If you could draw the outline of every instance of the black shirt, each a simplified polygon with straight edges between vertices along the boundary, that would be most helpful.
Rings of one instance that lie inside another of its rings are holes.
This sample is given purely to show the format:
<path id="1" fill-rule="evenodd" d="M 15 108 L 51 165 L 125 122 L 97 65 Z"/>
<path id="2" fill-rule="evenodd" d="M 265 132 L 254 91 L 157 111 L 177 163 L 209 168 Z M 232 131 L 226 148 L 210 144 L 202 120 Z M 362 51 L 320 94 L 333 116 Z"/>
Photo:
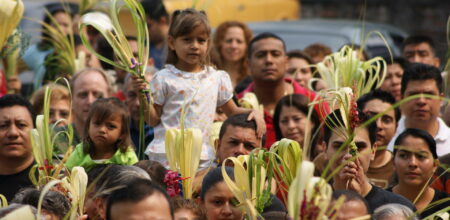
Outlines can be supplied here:
<path id="1" fill-rule="evenodd" d="M 18 191 L 23 188 L 30 187 L 34 186 L 29 178 L 29 174 L 30 170 L 34 164 L 34 163 L 24 170 L 18 173 L 9 175 L 0 175 L 0 194 L 4 195 L 6 198 L 8 202 L 10 202 Z"/>
<path id="2" fill-rule="evenodd" d="M 369 208 L 369 212 L 372 213 L 377 208 L 383 205 L 391 203 L 396 203 L 407 206 L 409 208 L 413 211 L 417 211 L 414 205 L 407 199 L 402 196 L 386 190 L 384 190 L 376 186 L 372 185 L 372 189 L 371 190 L 365 197 L 366 201 L 368 202 Z"/>

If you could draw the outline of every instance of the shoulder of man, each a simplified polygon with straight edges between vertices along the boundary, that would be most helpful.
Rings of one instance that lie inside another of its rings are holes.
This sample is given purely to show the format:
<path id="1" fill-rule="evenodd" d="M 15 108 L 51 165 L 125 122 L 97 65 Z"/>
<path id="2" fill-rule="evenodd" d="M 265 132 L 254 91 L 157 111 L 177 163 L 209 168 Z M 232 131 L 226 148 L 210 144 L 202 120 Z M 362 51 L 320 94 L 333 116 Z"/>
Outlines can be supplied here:
<path id="1" fill-rule="evenodd" d="M 254 84 L 253 82 L 249 82 L 249 84 L 241 91 L 236 95 L 238 99 L 239 99 L 243 98 L 246 93 L 253 92 L 254 88 Z"/>
<path id="2" fill-rule="evenodd" d="M 315 98 L 316 94 L 315 92 L 308 89 L 302 86 L 295 81 L 289 78 L 285 78 L 285 81 L 288 83 L 292 83 L 293 89 L 295 94 L 299 94 L 303 95 L 307 97 L 311 100 L 313 100 Z"/>
<path id="3" fill-rule="evenodd" d="M 438 133 L 435 137 L 436 140 L 445 141 L 450 138 L 450 128 L 444 121 L 441 117 L 438 117 L 437 119 L 439 124 L 439 128 Z"/>
<path id="4" fill-rule="evenodd" d="M 395 141 L 399 135 L 401 133 L 405 130 L 405 126 L 404 121 L 405 119 L 403 115 L 399 120 L 398 123 L 397 128 L 395 134 L 392 138 L 388 144 L 387 149 L 388 151 L 392 152 L 394 151 L 394 147 Z"/>
<path id="5" fill-rule="evenodd" d="M 416 211 L 416 209 L 414 205 L 407 199 L 402 196 L 386 190 L 380 188 L 376 186 L 373 186 L 371 191 L 369 193 L 365 198 L 368 202 L 371 213 L 377 208 L 383 205 L 391 203 L 396 203 L 404 205 L 411 209 L 411 210 Z"/>

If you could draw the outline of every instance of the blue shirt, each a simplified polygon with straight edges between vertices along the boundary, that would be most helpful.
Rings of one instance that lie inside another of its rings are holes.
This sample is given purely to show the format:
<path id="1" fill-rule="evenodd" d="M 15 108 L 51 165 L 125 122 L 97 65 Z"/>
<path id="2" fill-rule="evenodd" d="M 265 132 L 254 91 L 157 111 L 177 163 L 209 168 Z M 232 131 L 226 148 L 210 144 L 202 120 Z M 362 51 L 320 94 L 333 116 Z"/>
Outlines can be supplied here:
<path id="1" fill-rule="evenodd" d="M 131 139 L 134 145 L 136 150 L 135 151 L 138 156 L 140 160 L 142 160 L 145 154 L 144 153 L 145 149 L 140 149 L 139 142 L 139 125 L 137 124 L 132 120 L 131 119 L 130 128 L 130 133 Z M 145 135 L 144 141 L 145 139 L 144 145 L 145 147 L 153 140 L 154 136 L 154 129 L 146 124 L 144 124 L 144 137 Z"/>
<path id="2" fill-rule="evenodd" d="M 164 45 L 160 48 L 159 48 L 152 44 L 150 44 L 150 55 L 152 59 L 153 57 L 154 62 L 154 66 L 158 69 L 162 69 L 163 68 L 167 58 L 167 45 Z"/>
<path id="3" fill-rule="evenodd" d="M 34 71 L 34 80 L 33 84 L 35 90 L 41 87 L 44 76 L 46 72 L 45 63 L 45 59 L 48 55 L 54 51 L 53 49 L 42 50 L 41 51 L 36 43 L 28 48 L 27 49 L 22 56 L 22 60 L 26 63 L 30 70 Z"/>

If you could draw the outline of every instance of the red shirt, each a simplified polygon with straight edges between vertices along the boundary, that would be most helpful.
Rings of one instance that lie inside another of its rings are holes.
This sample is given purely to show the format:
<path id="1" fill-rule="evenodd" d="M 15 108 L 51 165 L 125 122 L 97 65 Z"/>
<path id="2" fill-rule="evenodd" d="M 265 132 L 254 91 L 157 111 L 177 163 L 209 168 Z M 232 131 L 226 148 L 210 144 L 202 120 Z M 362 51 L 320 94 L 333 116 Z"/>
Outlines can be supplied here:
<path id="1" fill-rule="evenodd" d="M 7 87 L 7 83 L 5 75 L 3 70 L 0 69 L 0 97 L 1 97 L 7 94 L 8 92 Z"/>
<path id="2" fill-rule="evenodd" d="M 114 97 L 115 97 L 122 101 L 125 101 L 125 93 L 124 95 L 123 91 L 119 90 L 121 91 L 117 91 L 114 95 Z"/>
<path id="3" fill-rule="evenodd" d="M 266 125 L 266 137 L 265 148 L 269 149 L 271 146 L 276 140 L 276 136 L 273 123 L 273 119 L 272 115 L 268 112 L 264 110 L 264 118 Z M 315 93 L 301 86 L 296 82 L 289 78 L 284 78 L 285 82 L 292 83 L 294 92 L 294 94 L 300 94 L 305 96 L 311 101 L 315 100 L 316 95 Z M 251 82 L 246 89 L 237 95 L 238 99 L 242 98 L 246 93 L 250 92 L 254 92 L 254 82 Z M 320 110 L 318 105 L 313 106 L 318 115 L 321 120 L 326 117 L 326 114 L 320 114 Z M 328 106 L 325 106 L 326 112 L 330 112 Z"/>

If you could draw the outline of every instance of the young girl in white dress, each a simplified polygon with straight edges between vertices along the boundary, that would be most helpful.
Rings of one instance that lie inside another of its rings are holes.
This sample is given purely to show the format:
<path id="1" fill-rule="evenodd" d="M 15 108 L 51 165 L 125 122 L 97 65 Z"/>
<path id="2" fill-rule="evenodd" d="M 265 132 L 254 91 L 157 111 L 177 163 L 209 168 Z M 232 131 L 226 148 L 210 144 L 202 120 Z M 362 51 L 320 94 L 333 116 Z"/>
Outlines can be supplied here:
<path id="1" fill-rule="evenodd" d="M 233 90 L 229 75 L 224 71 L 217 70 L 209 65 L 210 35 L 211 29 L 205 13 L 194 9 L 177 10 L 173 13 L 168 35 L 168 56 L 165 68 L 156 73 L 150 83 L 150 90 L 155 103 L 147 108 L 146 122 L 154 128 L 155 134 L 154 140 L 147 147 L 146 152 L 150 160 L 155 160 L 168 167 L 165 151 L 165 133 L 168 128 L 180 128 L 180 119 L 183 103 L 191 103 L 186 110 L 185 128 L 199 128 L 203 133 L 203 143 L 200 164 L 200 168 L 208 167 L 215 157 L 213 146 L 209 145 L 210 128 L 213 122 L 216 108 L 220 106 L 227 115 L 243 113 L 250 113 L 249 120 L 255 119 L 258 129 L 258 137 L 262 137 L 265 130 L 265 124 L 261 114 L 250 110 L 237 107 L 232 99 Z M 142 80 L 134 77 L 135 88 L 141 90 L 147 88 L 147 84 Z"/>

